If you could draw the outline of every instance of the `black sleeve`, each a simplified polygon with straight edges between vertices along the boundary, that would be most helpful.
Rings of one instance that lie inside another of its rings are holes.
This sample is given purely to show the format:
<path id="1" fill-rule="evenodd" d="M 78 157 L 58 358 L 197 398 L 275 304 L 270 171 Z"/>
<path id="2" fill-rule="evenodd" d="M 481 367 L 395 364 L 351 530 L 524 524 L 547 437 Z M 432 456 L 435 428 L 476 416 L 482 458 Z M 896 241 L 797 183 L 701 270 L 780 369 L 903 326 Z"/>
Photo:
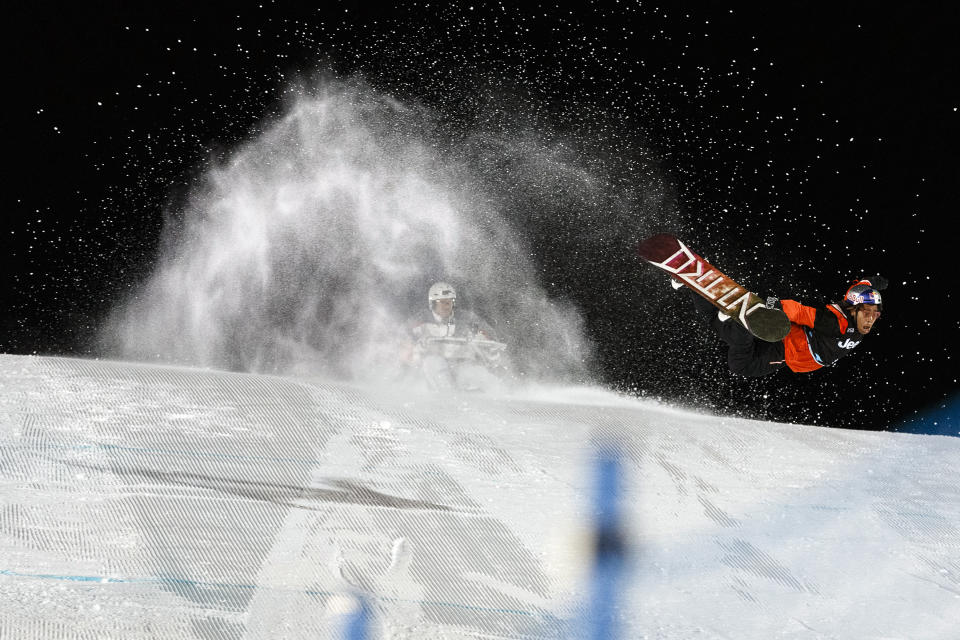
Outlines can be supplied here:
<path id="1" fill-rule="evenodd" d="M 841 329 L 840 322 L 836 315 L 827 307 L 819 307 L 816 311 L 813 328 L 816 332 L 827 336 L 836 337 L 842 336 L 844 332 Z"/>

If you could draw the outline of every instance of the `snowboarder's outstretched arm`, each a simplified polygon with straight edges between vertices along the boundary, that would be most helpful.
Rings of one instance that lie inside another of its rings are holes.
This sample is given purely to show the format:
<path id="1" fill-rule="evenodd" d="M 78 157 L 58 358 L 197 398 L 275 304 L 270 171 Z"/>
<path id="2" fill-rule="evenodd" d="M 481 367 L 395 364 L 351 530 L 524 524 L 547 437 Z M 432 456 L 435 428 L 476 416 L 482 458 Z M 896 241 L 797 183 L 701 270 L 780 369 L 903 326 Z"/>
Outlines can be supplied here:
<path id="1" fill-rule="evenodd" d="M 843 335 L 847 327 L 847 319 L 841 310 L 832 305 L 818 308 L 806 306 L 794 300 L 780 300 L 781 306 L 791 323 L 811 328 L 820 333 L 833 336 Z"/>

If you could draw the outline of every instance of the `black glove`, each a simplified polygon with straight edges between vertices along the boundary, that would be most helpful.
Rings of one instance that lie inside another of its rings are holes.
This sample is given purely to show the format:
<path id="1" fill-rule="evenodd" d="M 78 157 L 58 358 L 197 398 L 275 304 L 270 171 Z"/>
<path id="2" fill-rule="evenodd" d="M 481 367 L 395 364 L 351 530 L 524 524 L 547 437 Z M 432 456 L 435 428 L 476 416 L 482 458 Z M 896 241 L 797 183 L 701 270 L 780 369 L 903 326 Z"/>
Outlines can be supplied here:
<path id="1" fill-rule="evenodd" d="M 880 275 L 876 275 L 865 279 L 869 281 L 871 287 L 879 291 L 882 291 L 886 289 L 888 285 L 887 279 Z"/>

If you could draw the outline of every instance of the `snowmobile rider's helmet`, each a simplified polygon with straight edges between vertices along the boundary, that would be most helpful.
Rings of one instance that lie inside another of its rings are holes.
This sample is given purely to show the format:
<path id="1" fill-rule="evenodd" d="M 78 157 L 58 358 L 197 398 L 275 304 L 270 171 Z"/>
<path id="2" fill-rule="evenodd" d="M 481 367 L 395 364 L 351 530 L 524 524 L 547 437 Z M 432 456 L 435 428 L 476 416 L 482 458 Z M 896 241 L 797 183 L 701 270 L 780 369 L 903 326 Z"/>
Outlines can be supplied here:
<path id="1" fill-rule="evenodd" d="M 437 282 L 430 287 L 428 293 L 428 304 L 431 311 L 435 310 L 434 309 L 435 302 L 439 300 L 451 300 L 453 305 L 455 304 L 456 296 L 456 292 L 452 285 L 445 282 Z"/>

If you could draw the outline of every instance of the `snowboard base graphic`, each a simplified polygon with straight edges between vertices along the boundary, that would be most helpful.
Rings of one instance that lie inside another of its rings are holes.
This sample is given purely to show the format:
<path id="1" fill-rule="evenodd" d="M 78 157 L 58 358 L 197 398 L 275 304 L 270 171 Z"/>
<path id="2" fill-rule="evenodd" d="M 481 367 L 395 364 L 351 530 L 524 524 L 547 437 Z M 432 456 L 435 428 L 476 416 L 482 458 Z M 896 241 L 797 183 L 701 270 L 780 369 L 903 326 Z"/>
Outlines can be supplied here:
<path id="1" fill-rule="evenodd" d="M 672 277 L 708 300 L 722 312 L 734 319 L 759 339 L 770 342 L 780 341 L 789 333 L 791 325 L 789 320 L 782 310 L 768 307 L 760 297 L 746 289 L 689 249 L 684 243 L 672 235 L 663 233 L 652 236 L 642 241 L 638 248 L 639 255 L 647 262 L 669 273 Z"/>

